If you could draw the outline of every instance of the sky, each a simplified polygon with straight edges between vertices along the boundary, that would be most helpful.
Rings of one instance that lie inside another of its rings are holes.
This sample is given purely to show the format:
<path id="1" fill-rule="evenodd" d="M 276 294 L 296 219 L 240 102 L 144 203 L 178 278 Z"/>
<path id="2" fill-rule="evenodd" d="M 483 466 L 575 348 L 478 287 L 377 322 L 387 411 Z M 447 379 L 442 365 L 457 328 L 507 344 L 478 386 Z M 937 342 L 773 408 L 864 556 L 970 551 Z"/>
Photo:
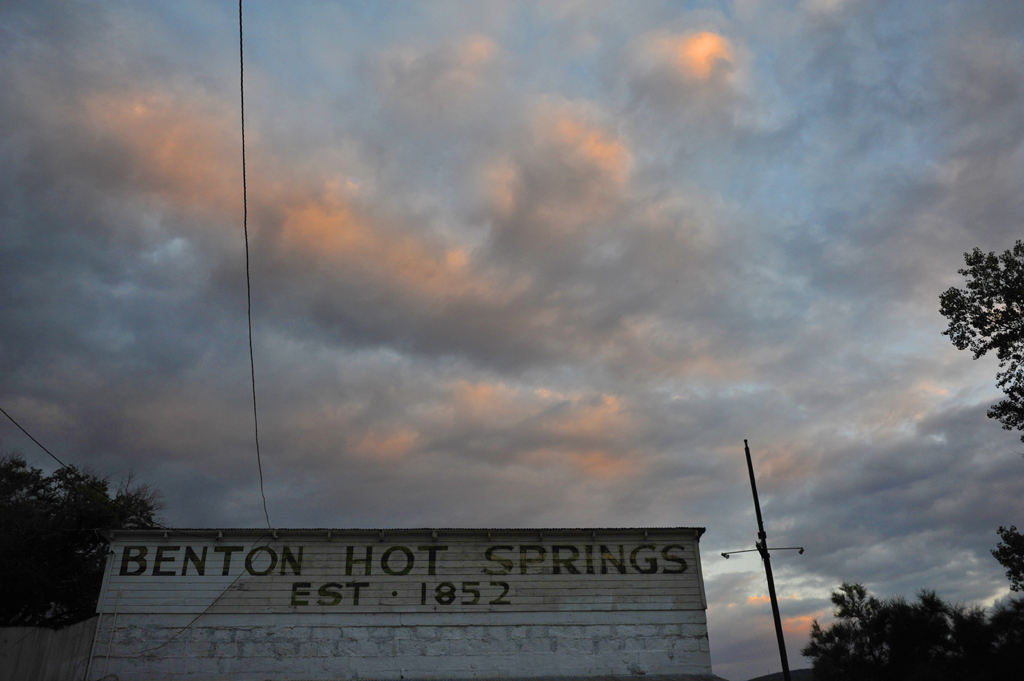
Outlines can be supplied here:
<path id="1" fill-rule="evenodd" d="M 861 582 L 880 597 L 932 588 L 948 600 L 990 606 L 1007 597 L 1009 583 L 991 554 L 998 525 L 1024 525 L 1024 444 L 985 415 L 999 394 L 994 356 L 974 361 L 942 335 L 939 294 L 962 283 L 963 252 L 1008 250 L 1024 229 L 1024 3 L 856 0 L 653 2 L 246 2 L 244 15 L 246 174 L 253 350 L 267 513 L 275 527 L 701 527 L 713 670 L 735 681 L 780 669 L 762 564 L 754 553 L 721 558 L 722 551 L 752 548 L 757 534 L 742 442 L 749 438 L 770 545 L 807 548 L 772 555 L 791 664 L 798 669 L 812 619 L 832 621 L 829 593 L 845 581 Z M 3 3 L 0 21 L 0 405 L 61 459 L 118 481 L 131 472 L 163 492 L 163 522 L 177 527 L 254 527 L 265 525 L 253 432 L 243 222 L 237 6 L 230 2 Z M 2 445 L 49 472 L 56 464 L 5 420 Z"/>

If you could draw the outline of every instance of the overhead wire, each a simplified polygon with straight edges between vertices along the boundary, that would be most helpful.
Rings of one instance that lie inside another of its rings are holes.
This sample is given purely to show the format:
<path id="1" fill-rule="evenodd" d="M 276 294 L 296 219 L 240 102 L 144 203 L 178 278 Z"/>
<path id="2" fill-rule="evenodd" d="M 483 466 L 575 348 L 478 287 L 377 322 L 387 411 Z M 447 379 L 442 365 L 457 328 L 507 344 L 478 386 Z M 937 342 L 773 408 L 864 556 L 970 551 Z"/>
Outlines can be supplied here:
<path id="1" fill-rule="evenodd" d="M 9 414 L 0 406 L 0 412 L 6 417 L 20 430 L 45 452 L 64 468 L 71 470 L 71 468 L 51 452 L 26 430 Z"/>
<path id="2" fill-rule="evenodd" d="M 239 0 L 239 37 L 241 132 L 243 197 L 243 229 L 245 241 L 248 335 L 253 402 L 254 432 L 262 502 L 268 528 L 272 528 L 267 507 L 259 442 L 257 400 L 253 346 L 250 263 L 247 221 L 247 198 L 244 109 L 244 56 L 243 41 L 242 0 Z M 62 467 L 77 475 L 81 480 L 90 484 L 94 489 L 108 495 L 108 490 L 99 488 L 77 470 L 60 459 L 15 420 L 7 411 L 0 407 L 0 412 L 24 434 Z M 156 527 L 181 534 L 187 534 L 175 529 L 166 527 L 154 521 Z M 111 500 L 123 507 L 116 498 Z"/>
<path id="3" fill-rule="evenodd" d="M 80 481 L 90 486 L 95 490 L 108 498 L 109 491 L 96 484 L 88 477 L 74 467 L 65 463 L 38 440 L 4 409 L 0 406 L 0 412 L 24 434 L 62 467 L 78 477 Z M 168 640 L 152 648 L 145 649 L 130 657 L 138 657 L 162 648 L 170 643 L 185 631 L 192 627 L 203 615 L 207 614 L 228 591 L 236 584 L 244 573 L 239 573 L 222 591 L 215 599 L 185 625 L 177 630 Z M 168 527 L 154 520 L 150 522 L 156 528 L 179 535 L 208 539 L 207 535 L 203 535 L 184 531 Z M 110 500 L 124 510 L 128 510 L 120 499 L 116 497 Z M 27 635 L 12 644 L 8 644 L 3 648 L 5 652 L 25 639 Z M 265 533 L 254 541 L 254 547 L 259 542 L 269 537 Z M 79 531 L 97 531 L 105 528 L 83 528 Z"/>
<path id="4" fill-rule="evenodd" d="M 245 141 L 244 96 L 244 53 L 242 7 L 242 0 L 239 0 L 239 47 L 240 81 L 241 143 L 242 157 L 243 211 L 243 230 L 245 243 L 246 269 L 247 314 L 251 380 L 253 400 L 254 432 L 262 502 L 268 528 L 272 528 L 267 507 L 258 432 L 258 416 L 253 345 L 250 261 L 247 221 L 247 195 Z M 109 490 L 102 488 L 76 469 L 67 464 L 54 454 L 30 433 L 1 406 L 0 412 L 24 434 L 62 467 L 70 472 L 109 499 Z M 181 628 L 167 641 L 155 648 L 144 650 L 139 654 L 144 654 L 163 647 L 175 639 L 179 634 L 188 629 L 219 600 L 219 596 L 187 624 Z M 157 528 L 183 535 L 192 534 L 162 525 L 154 520 L 152 524 Z M 116 497 L 110 500 L 126 511 L 122 501 Z M 240 573 L 221 595 L 231 588 L 241 575 Z"/>
<path id="5" fill-rule="evenodd" d="M 123 511 L 130 511 L 119 497 L 109 498 L 109 490 L 101 487 L 75 467 L 65 463 L 40 442 L 4 409 L 0 406 L 0 412 L 23 433 L 63 468 L 78 477 L 79 481 L 90 486 L 94 490 L 108 498 Z M 149 524 L 159 529 L 185 536 L 203 537 L 205 535 L 199 535 L 168 527 L 152 519 Z M 103 528 L 80 528 L 73 531 L 96 531 Z"/>
<path id="6" fill-rule="evenodd" d="M 240 88 L 241 130 L 242 170 L 243 200 L 243 228 L 245 240 L 248 332 L 253 408 L 255 443 L 263 508 L 268 528 L 272 527 L 269 517 L 264 487 L 264 480 L 259 443 L 258 426 L 257 395 L 254 363 L 252 321 L 252 304 L 250 270 L 249 242 L 247 226 L 247 194 L 246 171 L 244 102 L 244 60 L 243 37 L 242 0 L 238 1 L 239 26 Z"/>
<path id="7" fill-rule="evenodd" d="M 206 607 L 165 641 L 158 645 L 140 651 L 126 657 L 141 657 L 146 654 L 160 649 L 166 646 L 176 639 L 178 636 L 193 626 L 198 620 L 209 612 L 234 586 L 246 572 L 242 570 L 235 577 Z M 262 534 L 254 541 L 252 545 L 255 549 L 260 541 L 271 538 L 261 546 L 269 546 L 272 535 Z"/>

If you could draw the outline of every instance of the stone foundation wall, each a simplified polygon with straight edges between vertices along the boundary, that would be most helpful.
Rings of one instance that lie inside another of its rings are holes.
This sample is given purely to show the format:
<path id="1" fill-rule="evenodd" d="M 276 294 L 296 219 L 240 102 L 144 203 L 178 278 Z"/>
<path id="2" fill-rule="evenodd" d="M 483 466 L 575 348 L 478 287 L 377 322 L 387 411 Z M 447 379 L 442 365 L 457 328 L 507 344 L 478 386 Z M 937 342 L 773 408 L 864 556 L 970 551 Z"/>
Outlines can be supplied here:
<path id="1" fill-rule="evenodd" d="M 438 626 L 436 615 L 412 613 L 368 617 L 347 615 L 205 615 L 175 637 L 195 616 L 122 614 L 102 616 L 95 644 L 92 680 L 101 678 L 103 672 L 116 675 L 121 681 L 232 678 L 240 681 L 272 679 L 447 678 L 620 675 L 711 674 L 711 667 L 705 613 L 701 611 L 516 614 L 515 623 L 494 613 L 448 614 L 444 626 Z"/>

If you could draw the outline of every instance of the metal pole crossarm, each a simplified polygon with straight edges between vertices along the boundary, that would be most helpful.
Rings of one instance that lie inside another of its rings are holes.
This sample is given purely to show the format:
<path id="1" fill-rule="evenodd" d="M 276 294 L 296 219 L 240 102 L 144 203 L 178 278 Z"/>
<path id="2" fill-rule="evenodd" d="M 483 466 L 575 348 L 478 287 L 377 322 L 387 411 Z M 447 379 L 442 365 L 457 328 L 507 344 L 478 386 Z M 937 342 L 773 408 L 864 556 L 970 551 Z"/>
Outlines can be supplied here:
<path id="1" fill-rule="evenodd" d="M 733 554 L 748 552 L 761 551 L 760 547 L 753 549 L 729 551 L 720 554 L 727 559 Z M 774 551 L 783 550 L 797 550 L 799 554 L 803 554 L 805 550 L 804 547 L 772 547 L 768 550 Z"/>

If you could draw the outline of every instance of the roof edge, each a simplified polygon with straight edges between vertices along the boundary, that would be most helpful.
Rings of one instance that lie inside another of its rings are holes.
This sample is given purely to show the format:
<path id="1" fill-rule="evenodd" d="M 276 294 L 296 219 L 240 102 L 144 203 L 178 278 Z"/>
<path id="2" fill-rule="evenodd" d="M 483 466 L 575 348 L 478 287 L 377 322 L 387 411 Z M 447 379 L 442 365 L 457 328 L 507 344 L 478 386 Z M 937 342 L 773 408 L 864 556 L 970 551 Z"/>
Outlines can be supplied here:
<path id="1" fill-rule="evenodd" d="M 589 527 L 567 528 L 512 528 L 508 527 L 482 528 L 453 528 L 449 527 L 427 528 L 267 528 L 184 528 L 156 527 L 141 529 L 123 529 L 109 530 L 104 533 L 110 541 L 122 536 L 140 536 L 163 535 L 167 537 L 188 535 L 200 538 L 214 538 L 226 533 L 237 535 L 272 536 L 276 538 L 280 535 L 303 536 L 321 535 L 328 533 L 334 535 L 375 536 L 382 542 L 388 534 L 427 534 L 434 535 L 442 533 L 450 535 L 509 534 L 567 534 L 592 533 L 596 536 L 600 533 L 625 533 L 641 532 L 645 535 L 690 532 L 694 533 L 698 541 L 707 529 L 703 527 Z"/>

